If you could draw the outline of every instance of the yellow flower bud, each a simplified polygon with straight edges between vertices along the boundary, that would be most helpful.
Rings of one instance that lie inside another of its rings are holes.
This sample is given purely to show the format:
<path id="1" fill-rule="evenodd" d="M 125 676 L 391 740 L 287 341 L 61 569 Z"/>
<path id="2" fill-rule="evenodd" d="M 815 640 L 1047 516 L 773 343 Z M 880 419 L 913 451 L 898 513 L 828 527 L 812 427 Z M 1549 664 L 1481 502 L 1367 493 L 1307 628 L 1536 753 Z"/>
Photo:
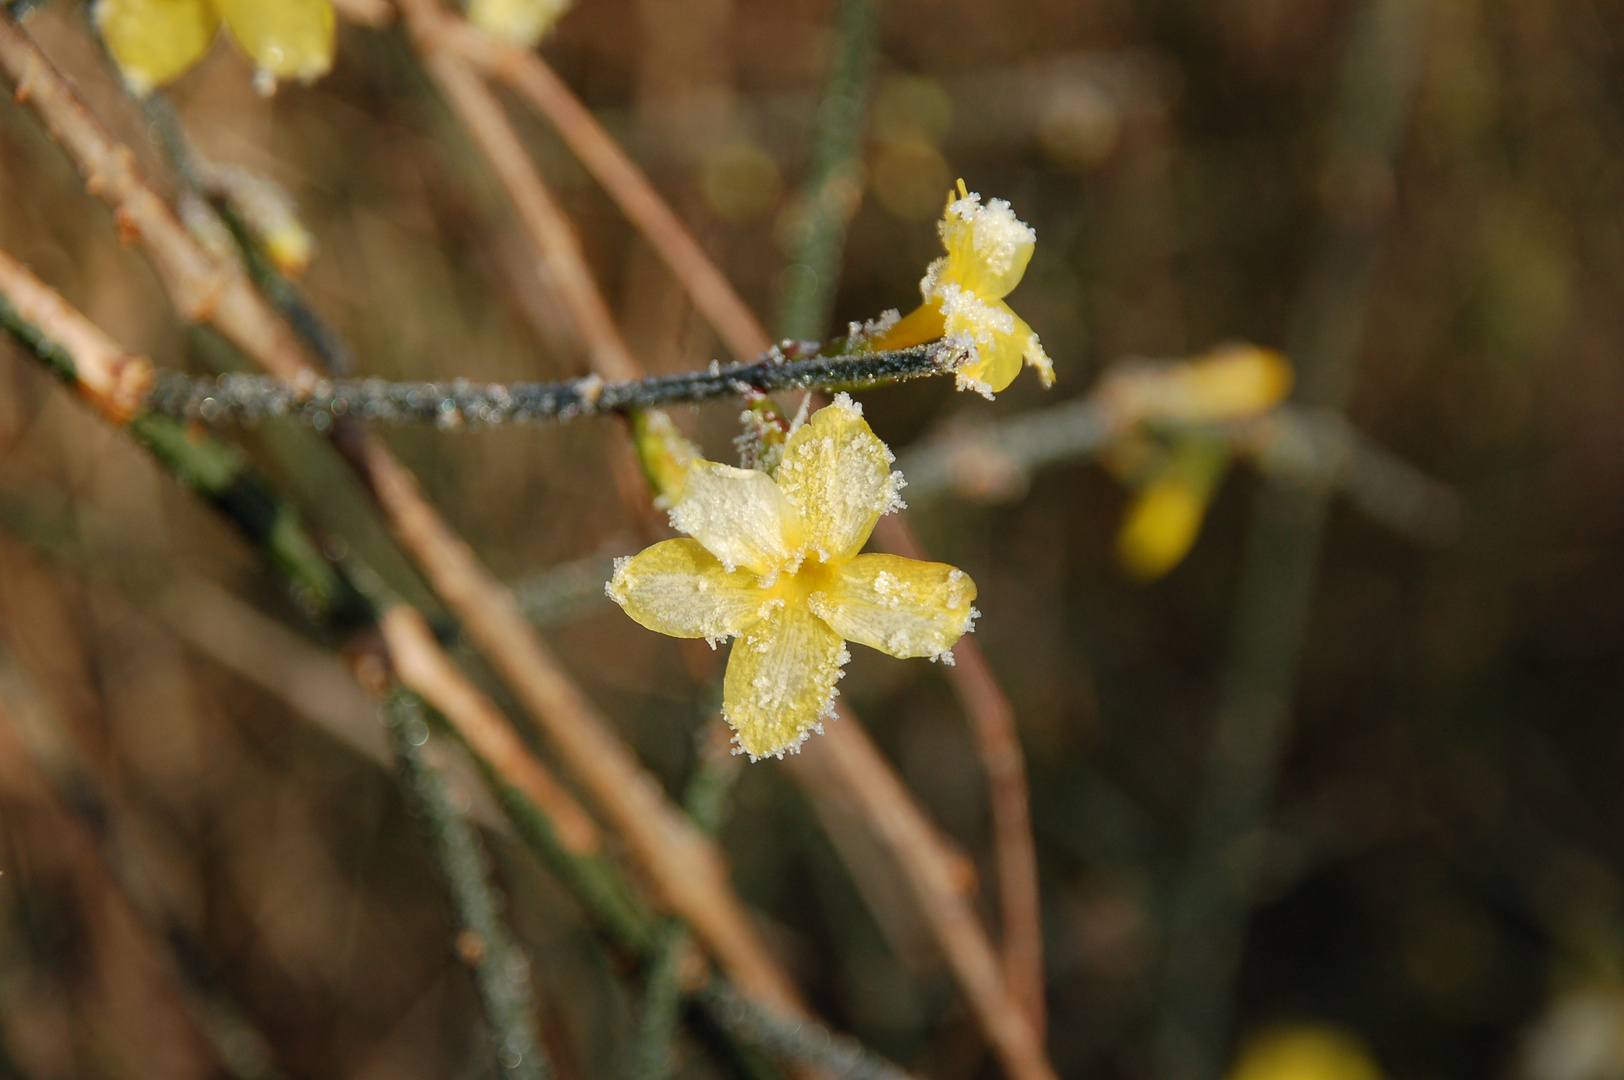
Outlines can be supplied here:
<path id="1" fill-rule="evenodd" d="M 142 96 L 184 74 L 205 54 L 217 30 L 221 19 L 209 0 L 99 0 L 94 9 L 94 20 L 124 79 L 134 94 Z"/>
<path id="2" fill-rule="evenodd" d="M 213 0 L 231 34 L 272 88 L 276 79 L 289 78 L 307 83 L 326 73 L 330 68 L 334 51 L 335 15 L 328 0 Z"/>
<path id="3" fill-rule="evenodd" d="M 1381 1080 L 1381 1071 L 1360 1039 L 1348 1032 L 1324 1025 L 1300 1025 L 1271 1031 L 1247 1043 L 1227 1080 Z"/>
<path id="4" fill-rule="evenodd" d="M 570 5 L 570 0 L 470 0 L 466 15 L 471 23 L 495 35 L 528 48 L 537 44 Z"/>

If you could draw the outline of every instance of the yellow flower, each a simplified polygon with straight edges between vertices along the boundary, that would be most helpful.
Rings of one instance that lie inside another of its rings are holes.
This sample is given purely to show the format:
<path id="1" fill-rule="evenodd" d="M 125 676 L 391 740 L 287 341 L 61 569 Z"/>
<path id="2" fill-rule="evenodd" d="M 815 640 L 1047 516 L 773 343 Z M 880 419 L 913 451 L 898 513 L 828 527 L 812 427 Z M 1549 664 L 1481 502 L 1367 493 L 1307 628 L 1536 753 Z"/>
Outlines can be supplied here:
<path id="1" fill-rule="evenodd" d="M 1339 1028 L 1317 1024 L 1302 1024 L 1274 1030 L 1249 1040 L 1226 1080 L 1382 1080 L 1382 1073 L 1363 1041 L 1353 1034 Z"/>
<path id="2" fill-rule="evenodd" d="M 1106 376 L 1098 394 L 1123 422 L 1153 422 L 1187 424 L 1218 423 L 1241 420 L 1264 413 L 1282 401 L 1291 389 L 1294 371 L 1284 356 L 1273 350 L 1248 344 L 1231 344 L 1187 361 L 1127 363 Z"/>
<path id="3" fill-rule="evenodd" d="M 1228 452 L 1219 440 L 1192 434 L 1176 440 L 1167 448 L 1145 448 L 1148 460 L 1126 478 L 1138 488 L 1118 534 L 1117 552 L 1123 568 L 1134 578 L 1148 582 L 1164 576 L 1183 560 L 1198 538 L 1208 506 L 1229 464 Z"/>
<path id="4" fill-rule="evenodd" d="M 958 568 L 882 554 L 859 554 L 880 516 L 900 507 L 901 475 L 889 470 L 894 456 L 873 433 L 850 397 L 842 393 L 790 436 L 774 475 L 698 459 L 691 464 L 671 512 L 671 525 L 693 538 L 664 541 L 618 563 L 606 591 L 632 618 L 648 628 L 673 636 L 719 641 L 735 637 L 724 680 L 723 711 L 740 750 L 755 759 L 794 751 L 831 711 L 850 640 L 897 656 L 951 660 L 950 649 L 976 618 L 974 582 Z"/>
<path id="5" fill-rule="evenodd" d="M 938 229 L 948 255 L 932 262 L 920 284 L 924 304 L 888 328 L 881 324 L 866 346 L 876 349 L 900 349 L 949 336 L 974 347 L 976 359 L 957 370 L 957 388 L 975 390 L 988 398 L 1010 385 L 1025 363 L 1037 369 L 1045 386 L 1054 383 L 1053 367 L 1034 332 L 1003 300 L 1020 282 L 1035 246 L 1035 232 L 1015 216 L 1006 200 L 992 199 L 983 207 L 978 193 L 969 192 L 961 179 L 956 200 L 951 195 Z"/>
<path id="6" fill-rule="evenodd" d="M 466 11 L 469 21 L 480 28 L 514 43 L 528 48 L 535 46 L 570 5 L 571 0 L 470 0 Z"/>
<path id="7" fill-rule="evenodd" d="M 278 78 L 293 78 L 307 83 L 325 73 L 332 63 L 335 16 L 328 0 L 98 0 L 95 9 L 96 24 L 131 90 L 141 96 L 183 74 L 203 58 L 221 23 L 257 67 L 256 85 L 269 93 Z"/>

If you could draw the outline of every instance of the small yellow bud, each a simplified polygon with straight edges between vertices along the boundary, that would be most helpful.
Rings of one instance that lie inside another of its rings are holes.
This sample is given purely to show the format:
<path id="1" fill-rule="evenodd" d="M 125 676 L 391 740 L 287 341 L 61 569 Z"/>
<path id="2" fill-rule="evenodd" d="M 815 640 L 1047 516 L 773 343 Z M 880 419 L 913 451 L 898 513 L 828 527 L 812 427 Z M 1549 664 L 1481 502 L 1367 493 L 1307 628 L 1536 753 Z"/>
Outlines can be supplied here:
<path id="1" fill-rule="evenodd" d="M 569 7 L 571 0 L 470 0 L 467 11 L 469 21 L 487 32 L 527 48 L 535 46 Z"/>
<path id="2" fill-rule="evenodd" d="M 680 433 L 668 415 L 660 410 L 644 410 L 632 414 L 631 420 L 634 446 L 646 479 L 655 494 L 655 506 L 663 508 L 668 507 L 682 494 L 690 465 L 700 457 L 698 449 Z"/>
<path id="3" fill-rule="evenodd" d="M 208 0 L 99 0 L 94 9 L 94 20 L 130 91 L 142 97 L 184 74 L 205 54 L 221 22 L 217 11 Z"/>
<path id="4" fill-rule="evenodd" d="M 1207 503 L 1207 495 L 1185 477 L 1167 476 L 1153 482 L 1135 496 L 1118 537 L 1118 554 L 1125 571 L 1140 581 L 1151 581 L 1162 577 L 1185 557 L 1199 533 Z"/>

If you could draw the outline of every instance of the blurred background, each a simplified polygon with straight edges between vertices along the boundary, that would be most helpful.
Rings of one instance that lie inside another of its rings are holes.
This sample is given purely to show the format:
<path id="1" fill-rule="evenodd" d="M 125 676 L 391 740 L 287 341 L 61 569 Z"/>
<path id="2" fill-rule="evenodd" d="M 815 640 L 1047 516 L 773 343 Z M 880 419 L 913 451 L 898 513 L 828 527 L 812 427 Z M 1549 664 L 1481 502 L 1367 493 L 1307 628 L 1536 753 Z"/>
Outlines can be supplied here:
<path id="1" fill-rule="evenodd" d="M 1028 374 L 991 405 L 935 379 L 862 394 L 873 429 L 897 451 L 957 420 L 1011 417 L 1084 395 L 1117 359 L 1190 356 L 1239 338 L 1286 351 L 1302 392 L 1460 494 L 1460 525 L 1448 543 L 1417 543 L 1332 498 L 1326 518 L 1244 462 L 1229 472 L 1186 559 L 1148 584 L 1120 569 L 1115 539 L 1131 495 L 1097 460 L 1054 464 L 996 503 L 948 495 L 917 506 L 913 521 L 935 557 L 965 568 L 980 586 L 978 639 L 1011 698 L 1028 761 L 1043 901 L 1051 1057 L 1063 1077 L 1277 1080 L 1624 1079 L 1624 518 L 1624 6 L 1604 0 L 891 0 L 883 10 L 865 141 L 841 205 L 851 216 L 830 333 L 889 308 L 913 308 L 951 183 L 1009 200 L 1039 241 L 1012 305 L 1040 334 L 1059 376 L 1048 393 Z M 0 350 L 0 694 L 17 728 L 0 783 L 0 1075 L 442 1077 L 479 1074 L 478 1000 L 421 836 L 386 770 L 371 709 L 250 548 L 7 342 Z M 335 69 L 316 85 L 257 95 L 247 60 L 222 42 L 170 95 L 203 154 L 271 178 L 292 194 L 317 246 L 304 281 L 315 305 L 353 342 L 359 371 L 395 378 L 556 379 L 585 371 L 584 346 L 518 237 L 501 191 L 418 67 L 401 31 L 341 25 Z M 789 280 L 819 96 L 839 41 L 829 0 L 577 0 L 542 51 L 639 163 L 769 326 Z M 746 768 L 721 833 L 739 887 L 821 1015 L 930 1080 L 993 1076 L 998 1070 L 912 904 L 858 840 L 828 833 L 781 765 Z M 615 491 L 620 427 L 597 420 L 564 426 L 383 433 L 497 574 L 554 595 L 561 564 L 584 572 L 643 543 Z M 29 111 L 0 105 L 0 242 L 119 340 L 165 367 L 201 370 L 218 341 L 175 320 L 156 280 Z M 545 615 L 548 641 L 670 791 L 680 792 L 715 702 L 684 650 L 578 588 Z M 564 890 L 499 829 L 486 838 L 534 974 L 541 1033 L 563 1078 L 616 1076 L 634 1002 Z M 995 914 L 987 796 L 971 733 L 938 667 L 857 650 L 842 691 L 941 828 L 977 863 L 982 913 Z M 689 370 L 726 355 L 662 264 L 544 124 L 515 109 L 513 117 L 567 209 L 634 352 L 654 371 Z M 290 489 L 325 491 L 322 525 L 434 610 L 343 473 L 306 431 L 270 424 L 230 435 Z M 58 0 L 31 14 L 27 30 L 155 173 L 164 168 L 76 3 Z M 675 412 L 713 459 L 731 454 L 737 403 Z M 729 1076 L 727 1063 L 687 1041 L 681 1076 Z M 210 1052 L 172 1018 L 190 1012 L 211 1035 Z"/>

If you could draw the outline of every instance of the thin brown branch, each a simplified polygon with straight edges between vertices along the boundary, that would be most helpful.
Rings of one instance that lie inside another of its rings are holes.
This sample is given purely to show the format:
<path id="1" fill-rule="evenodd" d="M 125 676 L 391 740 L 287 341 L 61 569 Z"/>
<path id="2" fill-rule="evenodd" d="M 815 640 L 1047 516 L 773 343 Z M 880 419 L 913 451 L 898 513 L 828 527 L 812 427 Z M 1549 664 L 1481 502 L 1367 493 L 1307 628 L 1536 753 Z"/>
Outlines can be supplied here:
<path id="1" fill-rule="evenodd" d="M 782 1009 L 801 1009 L 794 987 L 772 958 L 727 879 L 719 853 L 685 819 L 562 670 L 525 621 L 512 594 L 495 581 L 422 496 L 412 475 L 362 429 L 344 424 L 335 440 L 377 498 L 396 536 L 545 731 L 652 878 L 665 902 L 686 920 L 744 990 Z M 0 15 L 0 65 L 88 178 L 87 187 L 127 218 L 141 222 L 129 232 L 140 243 L 184 315 L 207 320 L 266 370 L 295 383 L 313 382 L 318 375 L 285 326 L 239 271 L 212 258 L 179 224 L 173 213 L 139 176 L 130 151 L 113 140 L 77 98 L 68 84 L 10 19 Z"/>
<path id="2" fill-rule="evenodd" d="M 964 636 L 953 649 L 955 663 L 944 671 L 969 720 L 988 783 L 1000 906 L 1003 926 L 1003 966 L 1009 989 L 1025 1011 L 1040 1042 L 1045 1029 L 1044 971 L 1041 906 L 1037 860 L 1031 825 L 1026 767 L 1011 705 L 974 637 Z M 880 547 L 909 558 L 924 559 L 926 554 L 902 514 L 882 518 L 875 535 Z"/>
<path id="3" fill-rule="evenodd" d="M 502 712 L 474 685 L 441 648 L 422 615 L 408 605 L 396 604 L 382 612 L 380 626 L 396 676 L 443 716 L 475 753 L 548 815 L 561 843 L 574 855 L 589 855 L 601 850 L 602 839 L 596 824 L 522 742 Z"/>
<path id="4" fill-rule="evenodd" d="M 154 379 L 154 368 L 147 358 L 130 354 L 7 253 L 0 251 L 0 292 L 23 321 L 43 329 L 72 356 L 75 369 L 71 374 L 76 393 L 115 425 L 122 426 L 139 409 Z"/>
<path id="5" fill-rule="evenodd" d="M 496 39 L 456 16 L 446 16 L 437 31 L 425 37 L 425 48 L 439 47 L 455 53 L 489 76 L 506 84 L 553 124 L 559 135 L 659 255 L 732 354 L 741 361 L 753 360 L 772 344 L 765 330 L 726 278 L 642 172 L 567 85 L 537 53 Z"/>
<path id="6" fill-rule="evenodd" d="M 591 368 L 603 378 L 615 381 L 634 379 L 641 373 L 593 279 L 571 225 L 535 168 L 497 98 L 462 57 L 435 47 L 449 19 L 434 0 L 397 0 L 420 59 L 468 133 L 485 156 L 508 193 L 546 277 L 564 303 L 591 353 Z"/>
<path id="7" fill-rule="evenodd" d="M 841 707 L 837 721 L 829 725 L 825 737 L 808 743 L 799 757 L 826 755 L 833 770 L 843 776 L 846 790 L 857 798 L 870 824 L 893 851 L 913 887 L 917 899 L 994 1050 L 1012 1080 L 1058 1080 L 1022 1003 L 1012 994 L 1000 962 L 959 883 L 959 871 L 912 796 L 848 710 Z"/>

